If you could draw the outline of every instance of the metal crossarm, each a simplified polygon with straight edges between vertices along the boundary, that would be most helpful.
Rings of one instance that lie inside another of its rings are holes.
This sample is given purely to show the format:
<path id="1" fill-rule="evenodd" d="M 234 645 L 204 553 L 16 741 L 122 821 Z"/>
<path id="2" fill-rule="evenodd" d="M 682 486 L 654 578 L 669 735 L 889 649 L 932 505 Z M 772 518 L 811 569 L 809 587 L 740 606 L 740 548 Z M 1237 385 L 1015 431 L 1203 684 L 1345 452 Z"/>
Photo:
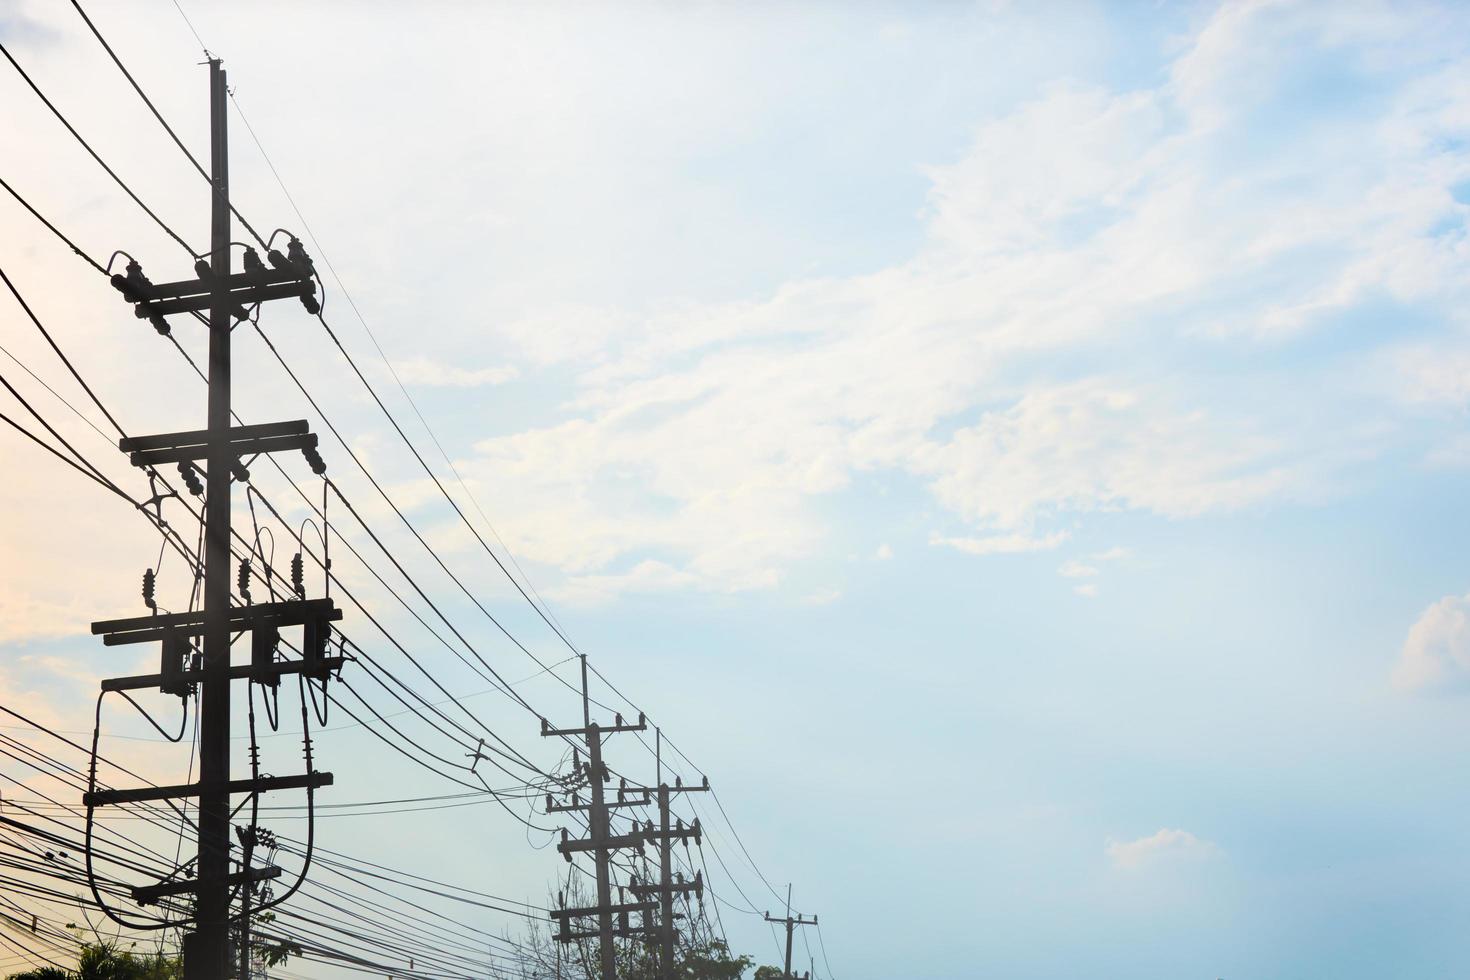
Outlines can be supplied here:
<path id="1" fill-rule="evenodd" d="M 196 295 L 209 296 L 215 287 L 216 279 L 212 275 L 189 280 L 134 286 L 134 290 L 144 301 L 155 301 L 179 298 Z M 252 286 L 262 286 L 309 281 L 311 277 L 303 275 L 301 269 L 287 268 L 283 269 L 266 269 L 256 272 L 242 272 L 225 277 L 224 287 L 232 292 Z"/>
<path id="2" fill-rule="evenodd" d="M 206 446 L 210 436 L 209 430 L 191 430 L 185 431 L 119 439 L 119 450 L 130 452 L 187 446 Z M 283 422 L 233 426 L 229 429 L 228 436 L 229 440 L 260 438 L 304 434 L 309 432 L 309 423 L 303 419 Z"/>
<path id="3" fill-rule="evenodd" d="M 182 879 L 153 885 L 135 887 L 130 890 L 135 902 L 144 906 L 155 904 L 160 898 L 174 895 L 191 893 L 198 888 L 198 879 Z M 263 868 L 253 868 L 247 873 L 242 872 L 229 875 L 227 880 L 230 886 L 279 878 L 283 871 L 277 866 L 268 866 Z"/>
<path id="4" fill-rule="evenodd" d="M 125 789 L 98 790 L 83 795 L 83 805 L 93 807 L 197 796 L 211 788 L 200 782 L 193 783 Z M 274 776 L 229 781 L 226 788 L 228 794 L 323 787 L 333 784 L 333 774 L 329 772 L 313 772 L 294 776 Z"/>
<path id="5" fill-rule="evenodd" d="M 272 679 L 296 673 L 327 672 L 336 672 L 347 662 L 345 657 L 326 657 L 316 666 L 303 661 L 286 661 L 260 666 L 249 664 L 231 665 L 229 675 L 231 679 L 247 679 L 260 683 L 270 683 Z M 161 686 L 164 679 L 160 674 L 147 675 L 135 675 L 101 680 L 101 690 L 112 692 L 147 689 Z M 184 683 L 191 684 L 201 681 L 204 676 L 203 671 L 187 670 L 179 675 Z"/>
<path id="6" fill-rule="evenodd" d="M 262 302 L 278 299 L 313 296 L 316 290 L 315 282 L 308 279 L 276 285 L 256 286 L 229 291 L 227 301 L 238 310 Z M 206 310 L 212 306 L 213 296 L 207 293 L 201 295 L 140 303 L 135 308 L 135 316 L 140 319 Z"/>
<path id="7" fill-rule="evenodd" d="M 555 920 L 572 917 L 584 917 L 598 915 L 605 911 L 613 913 L 650 912 L 657 908 L 657 902 L 646 902 L 630 903 L 613 905 L 606 909 L 595 906 L 590 907 L 552 910 L 549 917 Z"/>
<path id="8" fill-rule="evenodd" d="M 130 464 L 140 467 L 154 467 L 169 463 L 193 462 L 207 460 L 211 451 L 208 431 L 193 431 L 120 439 L 118 448 L 130 453 Z M 231 427 L 228 436 L 228 453 L 235 458 L 292 450 L 315 451 L 319 438 L 308 431 L 308 425 L 304 420 L 280 423 Z"/>
<path id="9" fill-rule="evenodd" d="M 228 621 L 230 633 L 268 626 L 278 627 L 304 624 L 310 621 L 336 621 L 342 619 L 342 613 L 329 597 L 230 607 Z M 102 635 L 107 646 L 160 641 L 169 630 L 185 636 L 195 636 L 203 634 L 206 617 L 203 611 L 189 612 L 94 622 L 91 626 L 92 635 Z"/>
<path id="10" fill-rule="evenodd" d="M 593 839 L 570 839 L 563 829 L 563 838 L 558 844 L 558 849 L 570 864 L 574 852 L 596 852 L 600 855 L 612 850 L 622 849 L 643 848 L 645 841 L 642 833 L 614 836 L 603 836 Z"/>

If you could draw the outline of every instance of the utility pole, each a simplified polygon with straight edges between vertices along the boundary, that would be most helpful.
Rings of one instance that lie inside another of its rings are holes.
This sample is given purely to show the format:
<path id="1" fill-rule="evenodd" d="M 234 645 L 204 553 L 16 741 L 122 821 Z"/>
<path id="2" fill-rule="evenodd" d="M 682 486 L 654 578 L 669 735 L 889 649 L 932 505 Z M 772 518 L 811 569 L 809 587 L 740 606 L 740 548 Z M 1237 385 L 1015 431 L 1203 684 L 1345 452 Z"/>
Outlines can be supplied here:
<path id="1" fill-rule="evenodd" d="M 227 304 L 231 238 L 229 202 L 226 79 L 220 60 L 210 58 L 212 195 L 209 324 L 205 558 L 203 672 L 200 696 L 200 790 L 198 824 L 198 923 L 191 950 L 186 936 L 186 980 L 204 980 L 225 975 L 227 959 L 228 888 L 230 836 L 230 701 L 228 612 L 230 605 L 231 550 L 229 541 L 232 469 L 228 438 L 231 421 L 231 312 Z M 188 966 L 191 952 L 197 965 Z"/>
<path id="2" fill-rule="evenodd" d="M 619 714 L 612 726 L 604 728 L 591 721 L 585 654 L 582 663 L 584 727 L 572 729 L 553 729 L 543 717 L 541 734 L 546 737 L 576 736 L 584 739 L 588 760 L 585 770 L 592 794 L 591 804 L 583 804 L 574 793 L 571 804 L 556 804 L 551 795 L 547 795 L 547 813 L 585 811 L 588 816 L 588 838 L 572 840 L 564 828 L 558 849 L 569 864 L 575 852 L 593 851 L 596 871 L 597 904 L 591 907 L 558 909 L 551 912 L 551 918 L 560 922 L 558 941 L 567 942 L 580 938 L 599 937 L 601 980 L 616 980 L 616 937 L 642 934 L 626 925 L 628 912 L 640 912 L 646 915 L 658 907 L 655 901 L 613 904 L 611 897 L 610 855 L 614 851 L 627 848 L 643 848 L 646 836 L 635 825 L 631 834 L 617 835 L 612 834 L 609 810 L 621 806 L 640 806 L 649 803 L 648 790 L 634 790 L 642 793 L 641 799 L 630 799 L 625 785 L 620 787 L 616 803 L 607 802 L 604 785 L 611 777 L 602 759 L 603 739 L 609 734 L 647 730 L 646 719 L 640 714 L 637 725 L 625 724 Z M 597 916 L 597 931 L 572 931 L 570 919 Z M 623 924 L 619 927 L 614 926 L 614 915 L 619 916 Z"/>
<path id="3" fill-rule="evenodd" d="M 675 914 L 673 904 L 675 895 L 694 893 L 702 897 L 703 886 L 702 873 L 697 871 L 693 881 L 686 881 L 680 873 L 676 882 L 672 873 L 672 845 L 675 840 L 686 842 L 692 837 L 698 845 L 701 840 L 701 830 L 697 816 L 687 829 L 680 818 L 672 828 L 670 822 L 670 799 L 673 794 L 709 791 L 708 778 L 700 786 L 684 786 L 678 776 L 673 788 L 661 782 L 657 790 L 657 800 L 660 817 L 659 829 L 654 831 L 651 822 L 645 827 L 644 838 L 658 841 L 660 860 L 660 880 L 658 884 L 634 884 L 631 889 L 638 898 L 657 894 L 661 912 L 659 924 L 660 974 L 663 980 L 672 980 L 675 974 Z"/>
<path id="4" fill-rule="evenodd" d="M 232 276 L 227 132 L 226 77 L 220 59 L 210 58 L 212 231 L 210 257 L 195 261 L 197 279 L 153 285 L 135 260 L 111 280 L 141 319 L 148 319 L 160 334 L 170 334 L 169 314 L 208 312 L 209 345 L 207 429 L 122 439 L 118 446 L 152 476 L 160 465 L 175 463 L 191 494 L 204 496 L 205 546 L 203 612 L 160 614 L 152 598 L 152 569 L 145 577 L 145 600 L 151 616 L 93 623 L 91 629 L 109 645 L 160 642 L 162 650 L 159 674 L 103 680 L 104 692 L 156 688 L 184 699 L 198 692 L 200 778 L 195 784 L 103 791 L 90 787 L 83 802 L 90 807 L 183 797 L 198 797 L 197 879 L 170 876 L 162 883 L 132 889 L 134 900 L 148 906 L 167 896 L 195 893 L 194 930 L 184 936 L 184 980 L 222 980 L 229 972 L 230 893 L 235 885 L 247 893 L 256 882 L 280 876 L 279 867 L 250 868 L 247 852 L 239 874 L 231 874 L 231 795 L 331 785 L 332 774 L 312 771 L 299 776 L 230 779 L 231 680 L 241 678 L 275 688 L 284 674 L 299 673 L 322 682 L 342 665 L 342 657 L 326 657 L 331 622 L 342 618 L 330 599 L 307 600 L 300 576 L 293 574 L 296 597 L 287 601 L 231 606 L 231 483 L 249 479 L 241 457 L 294 449 L 302 451 L 315 474 L 326 473 L 306 421 L 231 427 L 231 329 L 250 306 L 278 298 L 298 297 L 309 313 L 318 312 L 311 260 L 294 237 L 286 256 L 269 248 L 270 270 L 251 247 L 244 250 L 244 272 Z M 303 625 L 302 661 L 277 660 L 280 627 Z M 231 665 L 231 634 L 251 633 L 251 664 Z M 196 462 L 206 463 L 205 484 L 200 483 Z M 202 654 L 195 654 L 194 638 L 202 638 Z M 248 582 L 248 564 L 242 570 L 242 581 Z"/>
<path id="5" fill-rule="evenodd" d="M 772 918 L 767 910 L 764 915 L 765 921 L 775 923 L 783 923 L 786 931 L 784 976 L 785 980 L 795 980 L 791 967 L 793 931 L 796 926 L 813 925 L 818 924 L 818 917 L 814 914 L 809 920 L 800 914 L 793 918 L 791 914 L 791 885 L 788 883 L 788 896 L 786 904 L 786 914 L 784 918 Z"/>

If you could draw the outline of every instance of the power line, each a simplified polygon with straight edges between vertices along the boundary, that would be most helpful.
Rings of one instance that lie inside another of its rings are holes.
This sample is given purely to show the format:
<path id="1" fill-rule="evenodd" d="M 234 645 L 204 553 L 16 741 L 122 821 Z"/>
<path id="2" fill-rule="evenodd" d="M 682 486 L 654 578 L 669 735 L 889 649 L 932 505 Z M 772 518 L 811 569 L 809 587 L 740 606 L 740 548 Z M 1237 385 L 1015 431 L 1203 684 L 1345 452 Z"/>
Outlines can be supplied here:
<path id="1" fill-rule="evenodd" d="M 447 490 L 428 466 L 426 462 L 413 445 L 411 440 L 409 440 L 406 434 L 398 424 L 395 418 L 393 418 L 392 414 L 381 400 L 358 368 L 356 364 L 351 357 L 336 335 L 331 329 L 324 319 L 320 321 L 333 341 L 347 360 L 352 368 L 354 373 L 358 376 L 360 381 L 367 387 L 372 394 L 373 397 L 390 421 L 397 432 L 413 452 L 420 464 L 432 478 L 439 490 L 451 504 L 459 516 L 461 521 L 463 521 L 470 529 L 475 536 L 479 541 L 482 547 L 495 561 L 505 575 L 510 579 L 522 596 L 533 608 L 546 623 L 558 636 L 567 647 L 575 652 L 576 647 L 572 645 L 569 639 L 567 638 L 562 630 L 558 628 L 558 624 L 554 623 L 549 614 L 550 612 L 548 608 L 544 610 L 537 602 L 540 598 L 539 593 L 534 600 L 531 595 L 526 592 L 526 591 L 516 579 L 516 578 L 503 563 L 501 563 L 500 559 L 479 534 L 462 510 L 460 508 L 458 504 L 448 492 Z M 80 6 L 73 0 L 75 7 L 87 22 L 97 37 L 119 68 L 133 85 L 139 96 L 143 98 L 145 102 L 154 113 L 159 122 L 164 125 L 165 128 L 174 139 L 175 141 L 186 154 L 190 156 L 191 161 L 195 163 L 196 169 L 203 170 L 199 166 L 197 160 L 194 160 L 191 154 L 188 154 L 187 148 L 183 146 L 182 142 L 178 140 L 177 136 L 158 112 L 156 108 L 143 92 L 131 75 L 123 65 L 106 41 L 97 30 Z M 100 164 L 106 169 L 108 173 L 114 177 L 120 185 L 124 187 L 137 203 L 142 207 L 142 201 L 138 199 L 136 195 L 132 194 L 131 190 L 126 187 L 117 177 L 116 173 L 102 161 L 100 157 L 91 149 L 90 145 L 86 144 L 76 132 L 74 128 L 65 119 L 55 107 L 31 80 L 29 76 L 20 68 L 19 64 L 15 62 L 14 58 L 10 55 L 8 51 L 5 51 L 6 56 L 21 74 L 24 79 L 30 84 L 33 89 L 43 100 L 53 112 L 63 123 L 67 128 L 83 145 L 92 155 L 97 161 Z M 415 413 L 419 415 L 420 421 L 424 423 L 426 430 L 428 431 L 431 438 L 440 449 L 441 454 L 445 455 L 445 460 L 449 465 L 451 469 L 455 474 L 456 478 L 460 478 L 460 484 L 462 488 L 474 503 L 476 507 L 480 512 L 480 516 L 485 519 L 487 526 L 489 526 L 492 533 L 499 541 L 499 535 L 495 533 L 493 525 L 490 523 L 483 510 L 480 506 L 477 500 L 475 500 L 473 493 L 469 491 L 469 488 L 464 483 L 453 463 L 444 452 L 442 445 L 440 445 L 432 430 L 423 418 L 422 413 L 419 412 L 417 406 L 409 395 L 406 389 L 404 389 L 401 381 L 397 376 L 396 372 L 393 372 L 395 378 L 398 382 L 401 389 L 402 389 L 405 396 L 413 406 Z M 22 198 L 7 184 L 5 187 L 29 212 L 39 220 L 63 242 L 82 258 L 94 267 L 100 271 L 105 271 L 89 256 L 78 248 L 73 242 L 64 235 L 53 225 L 43 217 L 26 201 Z M 730 830 L 740 847 L 740 848 L 751 868 L 774 893 L 775 890 L 771 886 L 769 882 L 761 872 L 758 866 L 756 866 L 754 862 L 739 835 L 735 830 L 729 819 L 728 815 L 717 797 L 716 801 L 726 825 Z M 70 362 L 50 338 L 49 333 L 47 336 L 48 342 L 52 342 L 52 347 L 61 358 L 76 379 L 92 399 L 98 406 L 113 424 L 117 428 L 117 424 L 110 414 L 97 398 L 90 388 L 86 384 Z M 489 614 L 489 611 L 484 608 L 470 591 L 459 580 L 441 560 L 439 563 L 443 569 L 455 582 L 476 605 L 480 607 L 481 611 L 494 622 L 498 627 L 500 624 L 494 617 Z M 513 642 L 535 662 L 542 666 L 544 672 L 552 672 L 553 667 L 544 665 L 541 660 L 534 655 L 502 626 L 501 629 Z M 48 446 L 42 441 L 39 438 L 32 435 L 22 427 L 19 427 L 21 431 L 31 437 L 33 441 L 37 442 L 49 451 L 57 455 L 75 468 L 77 468 L 82 472 L 86 472 L 85 470 L 68 460 L 57 451 Z M 111 483 L 111 481 L 107 481 L 106 478 L 101 476 L 99 471 L 98 476 L 92 477 L 110 489 L 113 489 L 121 495 L 128 499 L 136 505 L 136 502 L 131 500 L 126 494 L 116 488 L 116 485 Z M 499 673 L 490 668 L 488 663 L 485 663 L 484 659 L 479 656 L 471 647 L 471 652 L 475 654 L 476 659 L 480 661 L 492 674 L 497 679 L 504 683 L 503 678 L 500 677 Z M 609 682 L 607 680 L 605 676 L 604 677 L 599 670 L 598 675 L 608 687 L 614 691 L 617 695 L 625 700 L 629 700 Z M 391 363 L 387 362 L 386 356 L 383 353 L 381 346 L 377 344 L 377 340 L 372 334 L 370 330 L 368 330 L 369 335 L 372 339 L 375 346 L 378 346 L 379 354 L 384 357 L 384 361 L 388 364 L 390 371 L 392 371 L 392 367 Z M 511 692 L 514 698 L 518 701 L 525 707 L 535 713 L 535 709 L 531 708 L 530 704 L 525 701 L 525 699 Z M 416 709 L 409 708 L 415 714 L 417 715 L 422 719 L 429 723 L 432 726 L 437 728 L 424 714 Z M 351 301 L 351 298 L 344 286 L 344 294 L 347 294 L 349 301 L 358 315 L 359 319 L 362 319 L 361 312 L 357 310 L 356 303 Z M 427 603 L 438 612 L 437 608 L 435 608 L 434 604 L 429 598 L 427 594 L 420 591 L 420 595 L 424 600 Z M 512 563 L 516 565 L 517 570 L 522 572 L 521 573 L 524 577 L 524 571 L 520 569 L 518 563 L 515 562 L 514 555 L 510 553 L 507 548 L 507 555 L 510 559 Z M 671 745 L 679 755 L 685 759 L 691 765 L 693 765 L 684 754 L 684 753 L 671 743 Z M 351 505 L 341 494 L 339 489 L 338 495 L 343 504 L 351 510 Z M 455 703 L 459 705 L 462 710 L 465 710 L 468 715 L 473 718 L 474 716 L 461 704 L 451 695 L 451 699 L 455 701 Z M 370 536 L 375 536 L 369 526 L 364 522 L 359 521 Z M 413 528 L 412 524 L 407 521 L 406 517 L 403 518 L 405 523 L 416 536 L 418 536 L 417 530 Z M 41 328 L 43 334 L 46 334 L 44 327 L 43 328 L 37 319 L 36 321 L 33 312 L 31 316 L 37 327 Z M 63 443 L 76 455 L 85 462 L 84 458 L 72 448 L 69 444 L 65 444 L 63 439 Z M 571 685 L 564 679 L 559 676 L 559 675 L 553 674 L 560 682 L 569 686 Z M 155 214 L 144 206 L 144 210 L 148 212 L 157 222 L 158 218 Z M 432 554 L 434 554 L 433 549 L 429 548 L 426 541 L 425 543 L 421 537 L 420 540 L 430 552 Z M 335 279 L 337 275 L 334 269 L 331 268 L 330 262 L 326 262 Z M 15 422 L 7 417 L 5 421 L 13 426 L 17 426 Z M 181 354 L 188 360 L 188 356 L 186 351 L 185 353 L 181 347 L 179 349 Z M 186 243 L 174 236 L 187 250 L 188 248 Z M 372 475 L 368 473 L 364 467 L 364 472 L 370 480 L 373 480 Z M 10 284 L 8 278 L 6 279 L 7 285 L 10 285 L 13 293 L 15 292 L 14 286 Z M 531 589 L 534 594 L 534 585 L 533 587 L 527 578 L 527 584 Z M 197 372 L 198 370 L 197 366 L 193 365 L 192 360 L 190 360 L 190 363 Z M 447 619 L 445 619 L 446 625 L 450 625 L 450 629 L 453 630 L 453 626 L 449 624 Z M 382 681 L 375 677 L 373 679 L 382 685 Z M 178 346 L 177 340 L 171 337 L 175 345 Z M 191 249 L 189 249 L 191 255 L 197 254 Z M 367 325 L 365 321 L 362 322 L 366 331 Z M 414 746 L 423 751 L 423 746 Z M 441 728 L 440 733 L 443 734 L 447 734 Z M 291 201 L 293 208 L 295 208 L 295 202 Z M 286 191 L 283 182 L 282 187 L 283 191 Z M 275 170 L 274 165 L 271 165 L 271 170 Z M 501 546 L 504 547 L 504 542 L 500 541 Z M 244 116 L 241 112 L 241 119 L 244 120 Z M 17 299 L 20 299 L 19 295 L 17 292 L 16 295 Z M 27 306 L 27 312 L 31 313 L 30 309 Z M 299 217 L 300 215 L 299 209 L 296 209 Z M 165 531 L 165 536 L 166 538 L 169 532 Z M 261 151 L 264 156 L 264 151 L 262 146 Z M 729 873 L 728 867 L 726 870 L 727 876 Z M 246 121 L 247 128 L 249 128 L 249 123 Z M 379 542 L 380 549 L 382 547 L 381 541 Z M 363 702 L 364 706 L 368 706 L 366 702 Z M 181 16 L 183 13 L 182 8 L 180 10 Z M 434 555 L 435 559 L 438 560 L 438 556 Z M 298 493 L 300 492 L 299 486 L 297 487 Z M 404 572 L 406 579 L 408 573 Z M 353 691 L 353 693 L 355 697 L 357 692 Z M 293 486 L 295 486 L 294 481 L 291 481 Z M 287 191 L 287 195 L 289 200 L 289 192 Z M 169 230 L 165 225 L 165 231 Z M 313 237 L 313 242 L 316 243 L 314 236 Z M 731 879 L 732 883 L 734 882 L 733 876 Z M 337 438 L 341 439 L 340 433 Z M 285 476 L 284 470 L 281 475 Z M 279 174 L 277 174 L 277 178 L 279 181 Z M 310 229 L 308 228 L 308 234 L 310 234 Z M 23 306 L 25 301 L 21 300 Z M 384 549 L 385 553 L 387 553 L 386 547 Z M 380 493 L 382 492 L 381 487 L 379 489 Z M 440 617 L 444 618 L 441 612 Z M 254 137 L 254 133 L 252 131 L 252 137 Z M 400 517 L 404 516 L 400 512 Z M 407 703 L 403 701 L 407 708 Z M 451 741 L 456 741 L 452 738 L 451 736 Z M 384 686 L 386 691 L 387 688 L 385 684 Z M 380 716 L 379 721 L 383 720 Z M 239 108 L 237 103 L 237 112 Z M 285 366 L 284 361 L 282 361 L 284 367 Z M 303 393 L 306 393 L 303 387 Z M 174 536 L 177 537 L 176 531 Z M 187 21 L 187 17 L 185 17 L 186 23 Z M 191 31 L 192 29 L 192 25 L 190 25 Z M 269 160 L 267 157 L 267 161 L 269 164 Z M 303 219 L 303 225 L 305 222 L 303 217 Z M 72 411 L 76 411 L 74 407 Z M 360 462 L 358 466 L 362 466 Z M 286 477 L 289 481 L 290 477 Z M 374 484 L 376 485 L 376 481 L 374 480 Z M 399 571 L 403 571 L 401 567 Z M 415 588 L 417 591 L 417 587 L 415 584 Z M 307 398 L 310 398 L 309 393 Z M 386 494 L 384 494 L 385 498 L 386 500 Z M 259 237 L 257 234 L 257 240 Z M 58 434 L 57 438 L 60 438 Z M 390 505 L 392 502 L 390 499 Z M 397 509 L 395 505 L 394 509 Z M 289 526 L 283 524 L 283 526 Z M 119 431 L 121 432 L 120 426 Z"/>
<path id="2" fill-rule="evenodd" d="M 193 249 L 151 209 L 145 204 L 120 176 L 104 161 L 36 84 L 15 59 L 4 44 L 0 41 L 0 51 L 26 82 L 32 90 L 78 142 L 144 212 L 148 214 L 160 228 L 190 254 L 191 258 L 199 258 L 201 254 Z"/>
<path id="3" fill-rule="evenodd" d="M 215 193 L 219 193 L 209 175 L 153 103 L 81 6 L 78 0 L 71 0 L 73 6 L 114 63 L 157 120 L 205 181 L 211 185 Z M 262 247 L 268 249 L 268 245 L 232 203 L 225 201 L 230 211 L 241 223 Z"/>

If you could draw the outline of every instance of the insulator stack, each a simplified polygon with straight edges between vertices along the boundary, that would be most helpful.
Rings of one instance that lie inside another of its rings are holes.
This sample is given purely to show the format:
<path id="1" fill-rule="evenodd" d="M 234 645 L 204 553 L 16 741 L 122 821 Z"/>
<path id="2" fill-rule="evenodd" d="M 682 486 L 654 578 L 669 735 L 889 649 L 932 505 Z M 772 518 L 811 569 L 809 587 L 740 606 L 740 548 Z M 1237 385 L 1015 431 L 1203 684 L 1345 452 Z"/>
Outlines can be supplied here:
<path id="1" fill-rule="evenodd" d="M 178 471 L 191 495 L 200 496 L 204 495 L 204 487 L 199 478 L 199 472 L 193 464 L 187 461 L 181 461 L 178 465 Z"/>
<path id="2" fill-rule="evenodd" d="M 143 573 L 142 588 L 142 596 L 145 606 L 150 609 L 156 610 L 155 592 L 156 578 L 154 570 L 150 568 Z"/>
<path id="3" fill-rule="evenodd" d="M 318 452 L 315 447 L 309 446 L 302 449 L 303 454 L 313 472 L 317 475 L 324 475 L 326 471 L 326 466 L 324 461 Z"/>
<path id="4" fill-rule="evenodd" d="M 243 259 L 243 268 L 245 273 L 258 281 L 263 281 L 268 271 L 262 261 L 257 251 L 252 247 L 247 247 L 244 252 Z"/>
<path id="5" fill-rule="evenodd" d="M 287 258 L 299 271 L 306 275 L 315 275 L 315 270 L 312 260 L 299 239 L 293 236 L 288 243 Z"/>
<path id="6" fill-rule="evenodd" d="M 249 559 L 245 559 L 240 562 L 238 573 L 238 591 L 242 598 L 249 602 L 251 598 L 250 593 L 250 581 L 251 565 Z"/>
<path id="7" fill-rule="evenodd" d="M 293 590 L 299 598 L 304 599 L 306 594 L 304 582 L 304 566 L 302 554 L 298 552 L 293 556 L 291 564 L 291 578 Z"/>

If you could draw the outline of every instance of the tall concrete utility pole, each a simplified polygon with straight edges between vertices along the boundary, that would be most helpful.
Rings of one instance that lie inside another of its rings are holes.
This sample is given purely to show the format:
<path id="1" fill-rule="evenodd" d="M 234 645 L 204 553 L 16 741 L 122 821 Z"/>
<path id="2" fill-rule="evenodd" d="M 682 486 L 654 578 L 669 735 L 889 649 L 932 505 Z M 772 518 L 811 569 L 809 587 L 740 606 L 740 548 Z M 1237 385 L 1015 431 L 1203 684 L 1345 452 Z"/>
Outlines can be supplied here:
<path id="1" fill-rule="evenodd" d="M 231 482 L 250 478 L 240 458 L 287 450 L 301 450 L 316 475 L 326 473 L 306 421 L 231 426 L 231 329 L 250 307 L 275 299 L 297 297 L 310 314 L 319 312 L 312 262 L 294 237 L 286 255 L 268 247 L 269 269 L 252 247 L 244 250 L 244 272 L 232 276 L 227 130 L 226 77 L 220 59 L 209 59 L 211 126 L 211 250 L 195 262 L 196 279 L 153 285 L 134 258 L 111 283 L 160 334 L 170 334 L 169 315 L 208 311 L 209 339 L 207 429 L 121 439 L 118 446 L 153 477 L 160 465 L 175 464 L 190 493 L 204 496 L 205 549 L 203 611 L 161 614 L 144 589 L 151 616 L 92 623 L 92 631 L 110 645 L 159 642 L 162 648 L 159 674 L 103 680 L 104 692 L 155 688 L 183 699 L 198 693 L 200 780 L 192 784 L 100 791 L 90 785 L 83 802 L 90 807 L 175 798 L 198 797 L 197 879 L 171 874 L 162 883 L 132 888 L 133 900 L 148 906 L 170 896 L 194 893 L 193 929 L 184 936 L 184 980 L 222 980 L 230 973 L 229 941 L 232 887 L 247 891 L 258 882 L 281 875 L 279 867 L 251 868 L 246 851 L 238 874 L 231 874 L 231 795 L 330 785 L 332 774 L 312 771 L 295 776 L 231 779 L 231 680 L 239 678 L 275 688 L 283 675 L 297 673 L 321 681 L 342 666 L 342 657 L 327 657 L 330 622 L 342 618 L 330 598 L 307 600 L 303 584 L 295 583 L 296 599 L 232 606 Z M 303 625 L 302 660 L 289 662 L 277 659 L 280 627 Z M 250 632 L 251 663 L 237 667 L 231 664 L 231 634 Z M 205 484 L 198 482 L 198 462 L 206 465 Z M 202 652 L 195 654 L 195 641 L 202 638 Z"/>
<path id="2" fill-rule="evenodd" d="M 205 561 L 203 669 L 199 708 L 200 795 L 199 799 L 197 928 L 185 950 L 186 980 L 224 977 L 227 968 L 230 842 L 230 640 L 228 627 L 231 581 L 230 519 L 232 470 L 228 435 L 231 424 L 231 313 L 228 295 L 231 232 L 230 228 L 226 88 L 226 76 L 219 59 L 210 59 L 212 196 L 209 325 Z"/>

